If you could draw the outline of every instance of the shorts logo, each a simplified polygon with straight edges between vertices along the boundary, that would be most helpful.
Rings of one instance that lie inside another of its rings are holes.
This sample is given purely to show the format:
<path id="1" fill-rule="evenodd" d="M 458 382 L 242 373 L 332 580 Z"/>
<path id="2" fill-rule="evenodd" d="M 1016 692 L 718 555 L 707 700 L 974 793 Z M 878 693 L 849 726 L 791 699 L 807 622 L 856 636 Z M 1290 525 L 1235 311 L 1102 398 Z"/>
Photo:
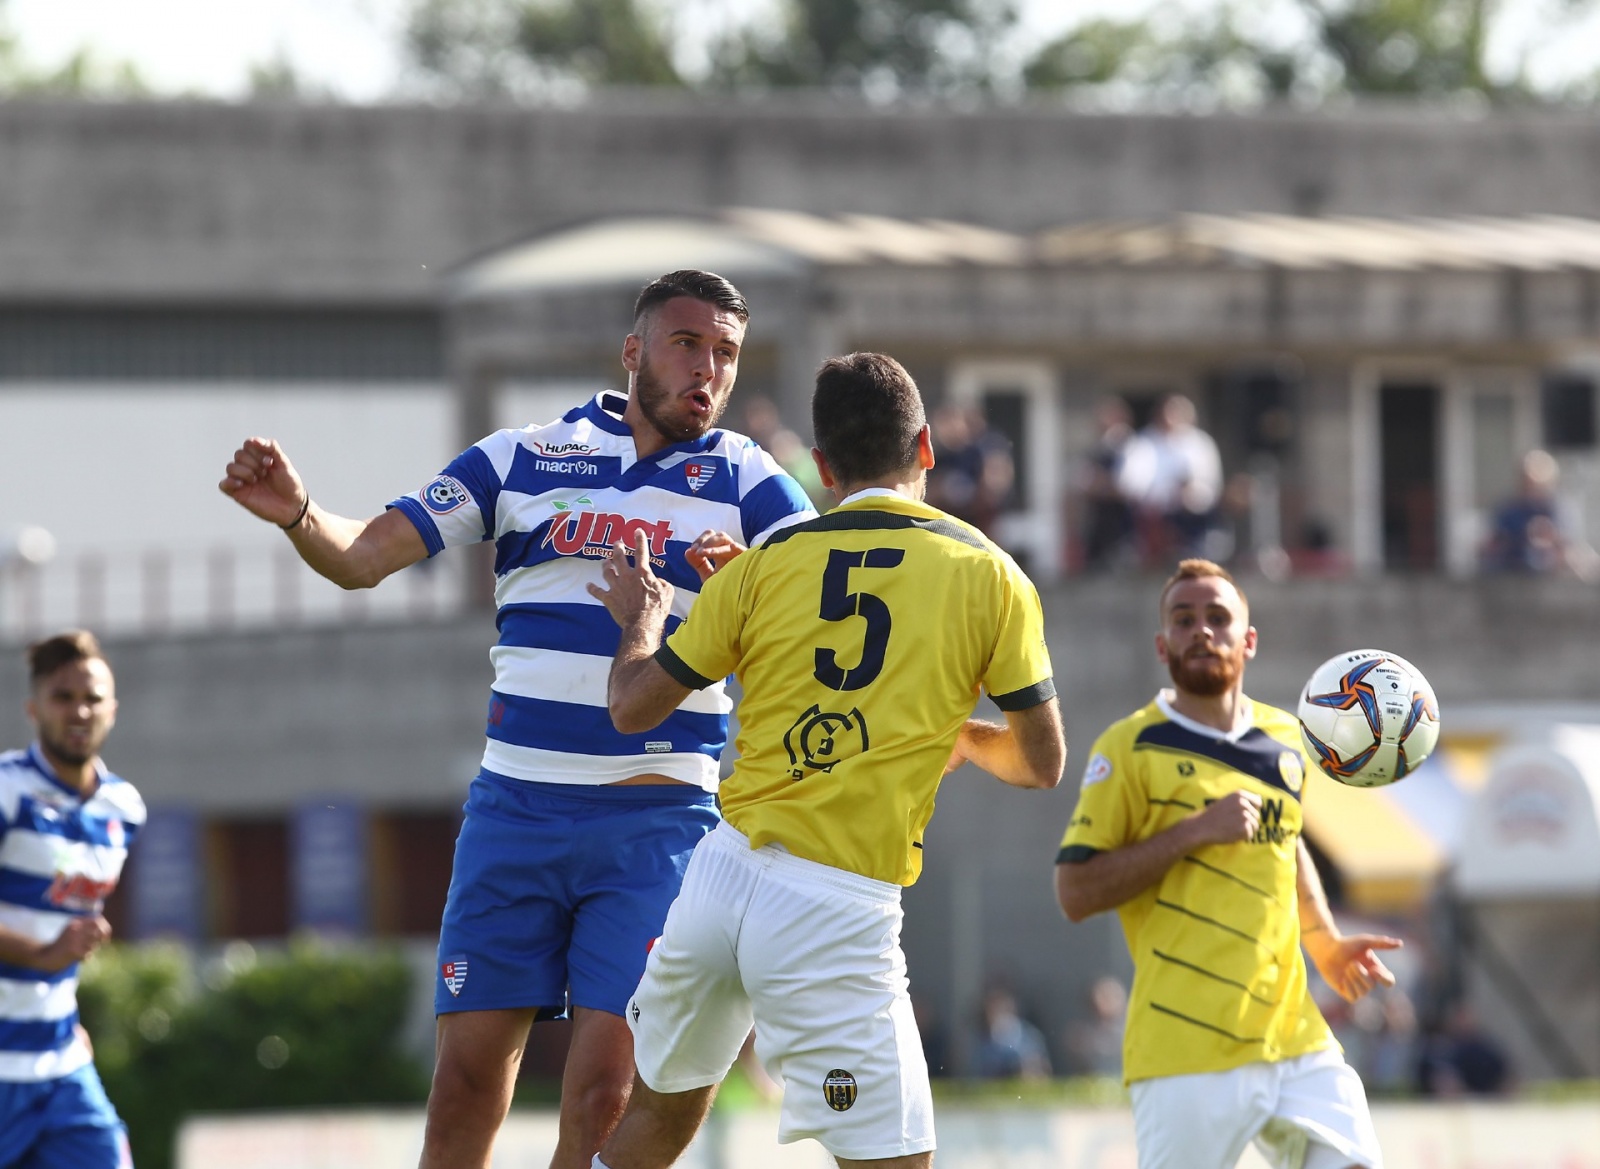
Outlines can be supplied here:
<path id="1" fill-rule="evenodd" d="M 684 465 L 687 482 L 692 492 L 697 493 L 715 477 L 717 469 L 716 463 L 694 461 L 688 461 Z"/>
<path id="2" fill-rule="evenodd" d="M 1110 778 L 1113 773 L 1113 766 L 1110 760 L 1104 754 L 1096 753 L 1091 756 L 1086 768 L 1081 787 L 1088 787 Z"/>
<path id="3" fill-rule="evenodd" d="M 631 1002 L 629 1009 L 633 1023 L 638 1023 L 641 1015 L 641 1011 L 636 1002 Z"/>
<path id="4" fill-rule="evenodd" d="M 850 1072 L 840 1069 L 834 1069 L 829 1072 L 824 1082 L 823 1091 L 825 1101 L 832 1110 L 839 1112 L 847 1111 L 855 1103 L 858 1093 L 857 1081 Z"/>
<path id="5" fill-rule="evenodd" d="M 444 984 L 453 997 L 458 996 L 466 980 L 468 969 L 468 964 L 465 956 L 458 956 L 446 961 L 441 964 L 441 973 Z"/>
<path id="6" fill-rule="evenodd" d="M 1194 763 L 1187 760 L 1178 762 L 1177 769 L 1179 775 L 1186 778 L 1191 777 L 1195 774 L 1196 769 Z"/>
<path id="7" fill-rule="evenodd" d="M 460 482 L 448 475 L 441 475 L 429 484 L 421 493 L 422 501 L 431 513 L 442 516 L 449 514 L 471 502 L 471 495 Z"/>
<path id="8" fill-rule="evenodd" d="M 849 713 L 823 712 L 818 705 L 813 705 L 801 715 L 784 735 L 784 745 L 791 761 L 790 776 L 796 780 L 804 778 L 806 770 L 828 772 L 843 759 L 866 752 L 870 748 L 866 720 L 858 708 L 853 708 Z"/>

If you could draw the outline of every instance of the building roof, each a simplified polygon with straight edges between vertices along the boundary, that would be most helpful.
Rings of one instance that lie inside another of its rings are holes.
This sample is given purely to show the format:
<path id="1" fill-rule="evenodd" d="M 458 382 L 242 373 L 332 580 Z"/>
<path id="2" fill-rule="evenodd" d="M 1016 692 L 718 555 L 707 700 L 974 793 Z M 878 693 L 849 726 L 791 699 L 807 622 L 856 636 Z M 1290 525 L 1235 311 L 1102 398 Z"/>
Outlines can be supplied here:
<path id="1" fill-rule="evenodd" d="M 739 278 L 796 273 L 809 268 L 966 266 L 1047 269 L 1285 269 L 1299 271 L 1567 271 L 1600 269 L 1600 219 L 1553 216 L 1390 217 L 1188 214 L 1160 221 L 1104 221 L 1053 228 L 1029 235 L 941 219 L 856 214 L 824 215 L 795 211 L 733 207 L 699 216 L 632 216 L 598 220 L 533 238 L 457 270 L 451 291 L 457 300 L 613 283 L 637 285 L 673 268 L 701 266 Z"/>

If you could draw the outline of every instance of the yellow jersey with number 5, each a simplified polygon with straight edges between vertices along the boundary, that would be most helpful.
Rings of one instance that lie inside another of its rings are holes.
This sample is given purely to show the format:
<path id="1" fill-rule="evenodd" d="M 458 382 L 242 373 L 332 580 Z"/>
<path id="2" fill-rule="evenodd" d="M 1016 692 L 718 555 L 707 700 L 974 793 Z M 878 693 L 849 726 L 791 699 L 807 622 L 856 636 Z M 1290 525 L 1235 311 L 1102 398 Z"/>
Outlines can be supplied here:
<path id="1" fill-rule="evenodd" d="M 1002 710 L 1028 709 L 1055 696 L 1038 592 L 1013 560 L 972 526 L 895 492 L 859 493 L 821 517 L 780 530 L 764 544 L 739 556 L 708 580 L 687 619 L 660 648 L 655 658 L 677 681 L 696 689 L 732 672 L 741 682 L 737 763 L 719 790 L 723 816 L 756 847 L 776 842 L 795 855 L 883 881 L 909 886 L 921 872 L 923 832 L 956 737 L 983 688 Z"/>

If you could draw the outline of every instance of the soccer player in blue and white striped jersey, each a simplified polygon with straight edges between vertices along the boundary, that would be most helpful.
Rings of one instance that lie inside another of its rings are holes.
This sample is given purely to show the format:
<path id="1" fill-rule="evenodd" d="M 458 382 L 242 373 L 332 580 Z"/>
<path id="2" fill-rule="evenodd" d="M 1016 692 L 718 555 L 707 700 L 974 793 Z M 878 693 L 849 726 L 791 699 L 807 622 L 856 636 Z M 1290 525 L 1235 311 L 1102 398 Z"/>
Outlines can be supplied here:
<path id="1" fill-rule="evenodd" d="M 482 764 L 469 793 L 441 934 L 435 1001 L 440 1026 L 422 1169 L 486 1167 L 533 1019 L 566 1009 L 574 1023 L 563 1083 L 560 1138 L 552 1169 L 584 1169 L 620 1116 L 634 1073 L 631 1035 L 622 1016 L 695 844 L 717 821 L 714 798 L 731 703 L 721 682 L 696 693 L 649 734 L 622 735 L 611 725 L 605 689 L 619 630 L 586 586 L 600 581 L 608 548 L 643 537 L 656 572 L 681 590 L 672 626 L 682 621 L 702 582 L 733 554 L 814 513 L 801 487 L 749 438 L 715 427 L 733 389 L 749 311 L 740 292 L 720 276 L 692 270 L 669 273 L 642 290 L 622 353 L 630 393 L 602 393 L 553 422 L 489 435 L 459 456 L 433 480 L 368 521 L 335 516 L 316 505 L 276 442 L 251 438 L 237 451 L 220 488 L 255 515 L 283 526 L 303 560 L 347 588 L 366 587 L 446 547 L 494 540 L 498 634 Z"/>
<path id="2" fill-rule="evenodd" d="M 131 1165 L 125 1127 L 107 1098 L 94 1067 L 87 1036 L 79 1025 L 76 998 L 79 963 L 109 938 L 110 928 L 102 913 L 104 900 L 116 886 L 130 845 L 145 819 L 144 804 L 133 786 L 107 770 L 98 755 L 117 713 L 113 675 L 93 635 L 77 630 L 43 640 L 27 650 L 31 685 L 26 711 L 37 732 L 29 748 L 0 754 L 0 1166 L 49 1166 L 53 1169 L 121 1169 Z"/>

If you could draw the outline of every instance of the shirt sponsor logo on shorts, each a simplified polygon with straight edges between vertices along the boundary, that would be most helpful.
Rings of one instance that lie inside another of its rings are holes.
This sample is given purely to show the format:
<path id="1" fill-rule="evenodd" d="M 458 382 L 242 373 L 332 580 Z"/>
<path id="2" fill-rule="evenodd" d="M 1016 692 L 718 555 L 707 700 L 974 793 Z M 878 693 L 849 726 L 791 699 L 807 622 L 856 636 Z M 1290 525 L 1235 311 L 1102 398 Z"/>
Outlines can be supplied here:
<path id="1" fill-rule="evenodd" d="M 458 956 L 445 961 L 441 965 L 441 973 L 444 984 L 453 997 L 459 996 L 466 980 L 468 969 L 468 962 L 464 956 Z"/>
<path id="2" fill-rule="evenodd" d="M 464 486 L 452 476 L 441 475 L 430 483 L 421 493 L 421 498 L 430 512 L 441 516 L 449 514 L 471 502 L 471 495 Z"/>
<path id="3" fill-rule="evenodd" d="M 1088 787 L 1110 778 L 1113 773 L 1113 766 L 1110 760 L 1104 754 L 1096 753 L 1091 756 L 1086 768 L 1082 782 L 1082 787 Z"/>
<path id="4" fill-rule="evenodd" d="M 831 1109 L 838 1112 L 848 1111 L 855 1102 L 858 1094 L 857 1080 L 848 1070 L 834 1069 L 829 1072 L 823 1084 L 823 1093 L 826 1102 Z"/>

